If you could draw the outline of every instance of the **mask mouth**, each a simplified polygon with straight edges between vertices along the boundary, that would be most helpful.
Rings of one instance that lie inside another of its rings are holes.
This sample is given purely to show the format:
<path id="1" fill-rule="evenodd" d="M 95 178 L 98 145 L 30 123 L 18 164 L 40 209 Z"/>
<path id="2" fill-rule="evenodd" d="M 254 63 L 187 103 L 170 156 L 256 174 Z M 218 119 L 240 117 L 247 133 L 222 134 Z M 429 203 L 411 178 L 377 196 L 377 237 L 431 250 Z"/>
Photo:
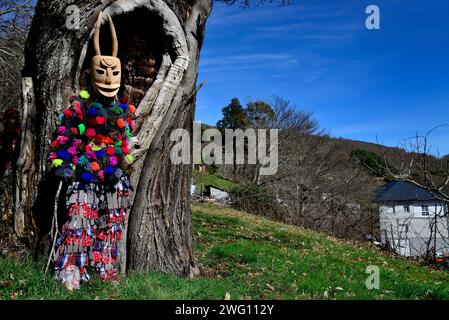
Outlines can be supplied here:
<path id="1" fill-rule="evenodd" d="M 101 84 L 95 83 L 96 87 L 101 90 L 107 92 L 113 92 L 119 89 L 120 87 L 120 85 L 113 85 L 109 86 Z"/>

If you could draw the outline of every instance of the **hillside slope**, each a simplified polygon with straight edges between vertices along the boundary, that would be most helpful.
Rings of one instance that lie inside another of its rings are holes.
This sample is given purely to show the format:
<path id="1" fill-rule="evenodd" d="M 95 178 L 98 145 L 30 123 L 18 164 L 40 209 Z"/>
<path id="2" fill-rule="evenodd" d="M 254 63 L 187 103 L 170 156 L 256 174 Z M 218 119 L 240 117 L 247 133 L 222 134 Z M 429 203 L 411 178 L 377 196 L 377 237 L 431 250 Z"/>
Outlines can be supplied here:
<path id="1" fill-rule="evenodd" d="M 271 221 L 241 212 L 204 203 L 194 203 L 192 207 L 194 215 L 197 258 L 203 270 L 201 278 L 191 280 L 157 273 L 143 274 L 132 274 L 122 279 L 120 286 L 116 287 L 95 280 L 85 285 L 77 292 L 68 292 L 49 277 L 44 281 L 40 281 L 40 269 L 29 262 L 20 262 L 11 258 L 0 257 L 0 299 L 223 299 L 228 292 L 232 299 L 321 299 L 325 297 L 332 299 L 449 299 L 449 273 L 424 267 L 400 257 L 389 256 L 370 246 L 343 241 L 312 231 Z M 380 268 L 380 290 L 366 290 L 366 266 L 375 265 Z"/>

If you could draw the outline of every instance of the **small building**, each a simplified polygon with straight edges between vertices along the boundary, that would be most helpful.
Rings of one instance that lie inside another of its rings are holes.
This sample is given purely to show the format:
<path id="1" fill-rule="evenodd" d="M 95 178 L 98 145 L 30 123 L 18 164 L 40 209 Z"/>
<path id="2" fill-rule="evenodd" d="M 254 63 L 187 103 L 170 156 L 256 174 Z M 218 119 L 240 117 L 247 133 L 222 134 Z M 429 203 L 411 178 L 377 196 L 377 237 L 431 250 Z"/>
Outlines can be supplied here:
<path id="1" fill-rule="evenodd" d="M 449 235 L 447 209 L 447 203 L 435 197 L 431 192 L 412 183 L 401 181 L 394 181 L 386 184 L 380 188 L 376 196 L 376 201 L 379 207 L 379 220 L 381 243 L 395 250 L 398 254 L 409 257 L 431 258 L 438 254 L 449 254 Z"/>

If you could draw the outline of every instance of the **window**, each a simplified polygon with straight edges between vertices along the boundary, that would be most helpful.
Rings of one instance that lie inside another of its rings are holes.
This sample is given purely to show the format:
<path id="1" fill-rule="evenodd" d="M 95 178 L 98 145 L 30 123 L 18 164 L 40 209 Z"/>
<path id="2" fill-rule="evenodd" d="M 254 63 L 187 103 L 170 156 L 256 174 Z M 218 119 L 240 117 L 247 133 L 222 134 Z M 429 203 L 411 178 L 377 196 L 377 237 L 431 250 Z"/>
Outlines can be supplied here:
<path id="1" fill-rule="evenodd" d="M 422 205 L 422 216 L 429 216 L 429 209 L 428 205 Z"/>
<path id="2" fill-rule="evenodd" d="M 410 213 L 410 206 L 409 205 L 405 205 L 403 206 L 404 212 L 409 213 Z"/>
<path id="3" fill-rule="evenodd" d="M 399 227 L 400 233 L 406 233 L 404 234 L 408 233 L 409 229 L 409 228 L 408 224 L 399 224 Z"/>
<path id="4" fill-rule="evenodd" d="M 395 207 L 393 206 L 388 206 L 387 209 L 387 213 L 395 213 Z"/>

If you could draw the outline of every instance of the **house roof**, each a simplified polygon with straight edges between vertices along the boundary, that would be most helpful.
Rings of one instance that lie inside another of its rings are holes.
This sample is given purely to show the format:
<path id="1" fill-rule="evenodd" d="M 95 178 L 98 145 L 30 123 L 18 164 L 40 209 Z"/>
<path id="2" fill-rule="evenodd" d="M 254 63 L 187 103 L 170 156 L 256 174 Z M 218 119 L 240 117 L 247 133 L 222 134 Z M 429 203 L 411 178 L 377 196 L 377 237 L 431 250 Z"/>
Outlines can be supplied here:
<path id="1" fill-rule="evenodd" d="M 436 197 L 432 193 L 425 189 L 417 186 L 412 183 L 403 181 L 394 181 L 386 184 L 377 191 L 376 198 L 376 202 L 386 202 L 409 201 L 429 201 L 436 200 Z"/>

